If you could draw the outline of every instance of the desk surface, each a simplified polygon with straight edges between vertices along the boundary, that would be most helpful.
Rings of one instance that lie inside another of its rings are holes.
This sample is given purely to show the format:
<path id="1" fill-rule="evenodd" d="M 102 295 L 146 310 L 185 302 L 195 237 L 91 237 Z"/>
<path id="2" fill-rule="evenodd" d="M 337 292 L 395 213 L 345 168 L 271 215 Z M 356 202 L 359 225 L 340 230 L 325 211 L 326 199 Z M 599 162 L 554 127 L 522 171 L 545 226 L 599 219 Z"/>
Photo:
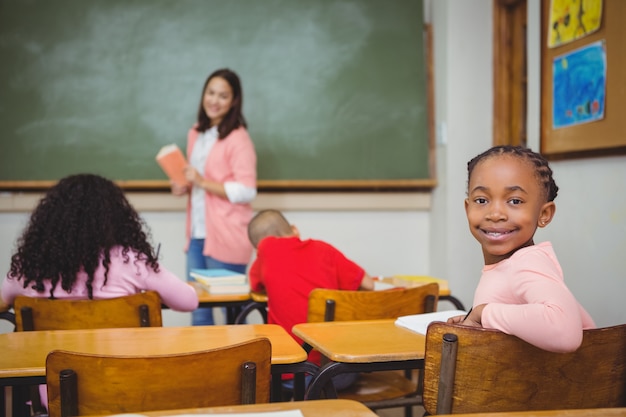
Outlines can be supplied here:
<path id="1" fill-rule="evenodd" d="M 462 414 L 454 414 L 455 417 L 626 417 L 626 408 L 603 408 L 599 409 L 566 410 L 531 411 L 513 412 L 482 413 Z"/>
<path id="2" fill-rule="evenodd" d="M 353 363 L 361 363 L 423 359 L 425 352 L 425 336 L 395 325 L 395 319 L 388 319 L 384 320 L 375 320 L 305 323 L 295 325 L 292 332 L 334 362 Z"/>
<path id="3" fill-rule="evenodd" d="M 291 410 L 300 410 L 304 417 L 378 417 L 375 413 L 359 402 L 350 400 L 332 399 L 334 400 L 322 400 L 272 403 L 222 407 L 198 408 L 175 410 L 142 412 L 137 414 L 151 417 L 166 416 L 172 416 L 186 414 L 203 414 L 254 413 L 271 412 Z"/>
<path id="4" fill-rule="evenodd" d="M 307 360 L 307 353 L 281 326 L 269 324 L 255 324 L 251 325 L 168 327 L 108 329 L 19 332 L 0 334 L 0 344 L 2 351 L 0 358 L 0 378 L 45 376 L 45 362 L 48 352 L 57 349 L 82 352 L 117 355 L 153 355 L 177 353 L 204 350 L 241 342 L 259 337 L 268 337 L 272 345 L 272 365 L 300 363 Z"/>
<path id="5" fill-rule="evenodd" d="M 439 296 L 450 296 L 451 294 L 447 280 L 428 276 L 412 275 L 393 275 L 395 276 L 381 278 L 380 281 L 386 283 L 399 287 L 405 287 L 407 288 L 425 285 L 433 282 L 439 284 Z"/>

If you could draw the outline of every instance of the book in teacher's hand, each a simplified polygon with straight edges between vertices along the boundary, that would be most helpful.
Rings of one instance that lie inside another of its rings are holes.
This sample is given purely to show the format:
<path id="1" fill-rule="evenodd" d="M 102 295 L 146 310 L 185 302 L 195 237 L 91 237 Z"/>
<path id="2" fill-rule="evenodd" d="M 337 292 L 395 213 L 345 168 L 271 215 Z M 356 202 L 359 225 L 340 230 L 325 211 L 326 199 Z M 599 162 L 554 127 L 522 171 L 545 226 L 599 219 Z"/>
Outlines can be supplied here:
<path id="1" fill-rule="evenodd" d="M 175 183 L 181 186 L 186 186 L 188 182 L 183 171 L 187 165 L 186 159 L 179 147 L 175 144 L 171 144 L 162 147 L 155 158 L 157 162 L 168 177 Z"/>

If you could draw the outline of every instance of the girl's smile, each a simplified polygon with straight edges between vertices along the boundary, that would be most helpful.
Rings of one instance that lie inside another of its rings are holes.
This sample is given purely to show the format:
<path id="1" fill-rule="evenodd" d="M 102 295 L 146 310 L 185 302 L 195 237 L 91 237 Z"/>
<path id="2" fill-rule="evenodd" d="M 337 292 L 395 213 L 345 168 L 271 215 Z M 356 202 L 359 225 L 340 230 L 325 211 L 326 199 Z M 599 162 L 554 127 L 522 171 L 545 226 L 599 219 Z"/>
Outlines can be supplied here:
<path id="1" fill-rule="evenodd" d="M 506 238 L 513 233 L 514 233 L 514 230 L 501 230 L 481 229 L 484 234 L 489 238 L 495 240 L 501 240 Z"/>

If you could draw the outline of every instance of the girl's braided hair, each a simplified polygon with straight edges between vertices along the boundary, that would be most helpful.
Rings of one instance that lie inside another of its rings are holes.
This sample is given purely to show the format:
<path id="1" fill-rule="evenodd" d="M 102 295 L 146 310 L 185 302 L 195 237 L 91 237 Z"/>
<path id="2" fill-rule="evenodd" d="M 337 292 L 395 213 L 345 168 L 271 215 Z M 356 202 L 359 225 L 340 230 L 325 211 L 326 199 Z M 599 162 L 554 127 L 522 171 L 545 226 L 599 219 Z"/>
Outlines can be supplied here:
<path id="1" fill-rule="evenodd" d="M 468 169 L 468 183 L 474 168 L 482 161 L 494 156 L 505 155 L 515 156 L 528 162 L 534 166 L 536 176 L 544 190 L 546 199 L 549 202 L 554 201 L 557 195 L 559 189 L 553 178 L 553 171 L 549 166 L 548 162 L 541 154 L 534 152 L 530 149 L 526 147 L 505 145 L 493 147 L 475 157 L 469 161 L 467 165 Z"/>

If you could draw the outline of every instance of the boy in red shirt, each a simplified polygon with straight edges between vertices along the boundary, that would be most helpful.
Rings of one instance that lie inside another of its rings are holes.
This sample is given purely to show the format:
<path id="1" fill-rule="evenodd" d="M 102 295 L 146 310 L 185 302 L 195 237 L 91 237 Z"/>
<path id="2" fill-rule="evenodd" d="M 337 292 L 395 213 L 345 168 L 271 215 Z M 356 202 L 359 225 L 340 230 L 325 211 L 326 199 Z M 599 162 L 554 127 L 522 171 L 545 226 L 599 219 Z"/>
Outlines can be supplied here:
<path id="1" fill-rule="evenodd" d="M 251 243 L 257 250 L 256 258 L 249 271 L 251 291 L 268 293 L 268 323 L 278 324 L 286 330 L 298 343 L 303 344 L 301 340 L 292 333 L 293 325 L 307 322 L 308 300 L 310 292 L 316 288 L 351 290 L 374 290 L 374 280 L 358 265 L 344 256 L 340 251 L 327 243 L 314 239 L 301 240 L 298 229 L 287 221 L 280 211 L 274 210 L 265 210 L 258 213 L 249 223 L 248 232 Z M 355 381 L 358 375 L 344 374 L 333 379 L 336 389 L 340 390 L 349 386 Z M 320 354 L 316 351 L 311 351 L 308 361 L 320 365 Z"/>

